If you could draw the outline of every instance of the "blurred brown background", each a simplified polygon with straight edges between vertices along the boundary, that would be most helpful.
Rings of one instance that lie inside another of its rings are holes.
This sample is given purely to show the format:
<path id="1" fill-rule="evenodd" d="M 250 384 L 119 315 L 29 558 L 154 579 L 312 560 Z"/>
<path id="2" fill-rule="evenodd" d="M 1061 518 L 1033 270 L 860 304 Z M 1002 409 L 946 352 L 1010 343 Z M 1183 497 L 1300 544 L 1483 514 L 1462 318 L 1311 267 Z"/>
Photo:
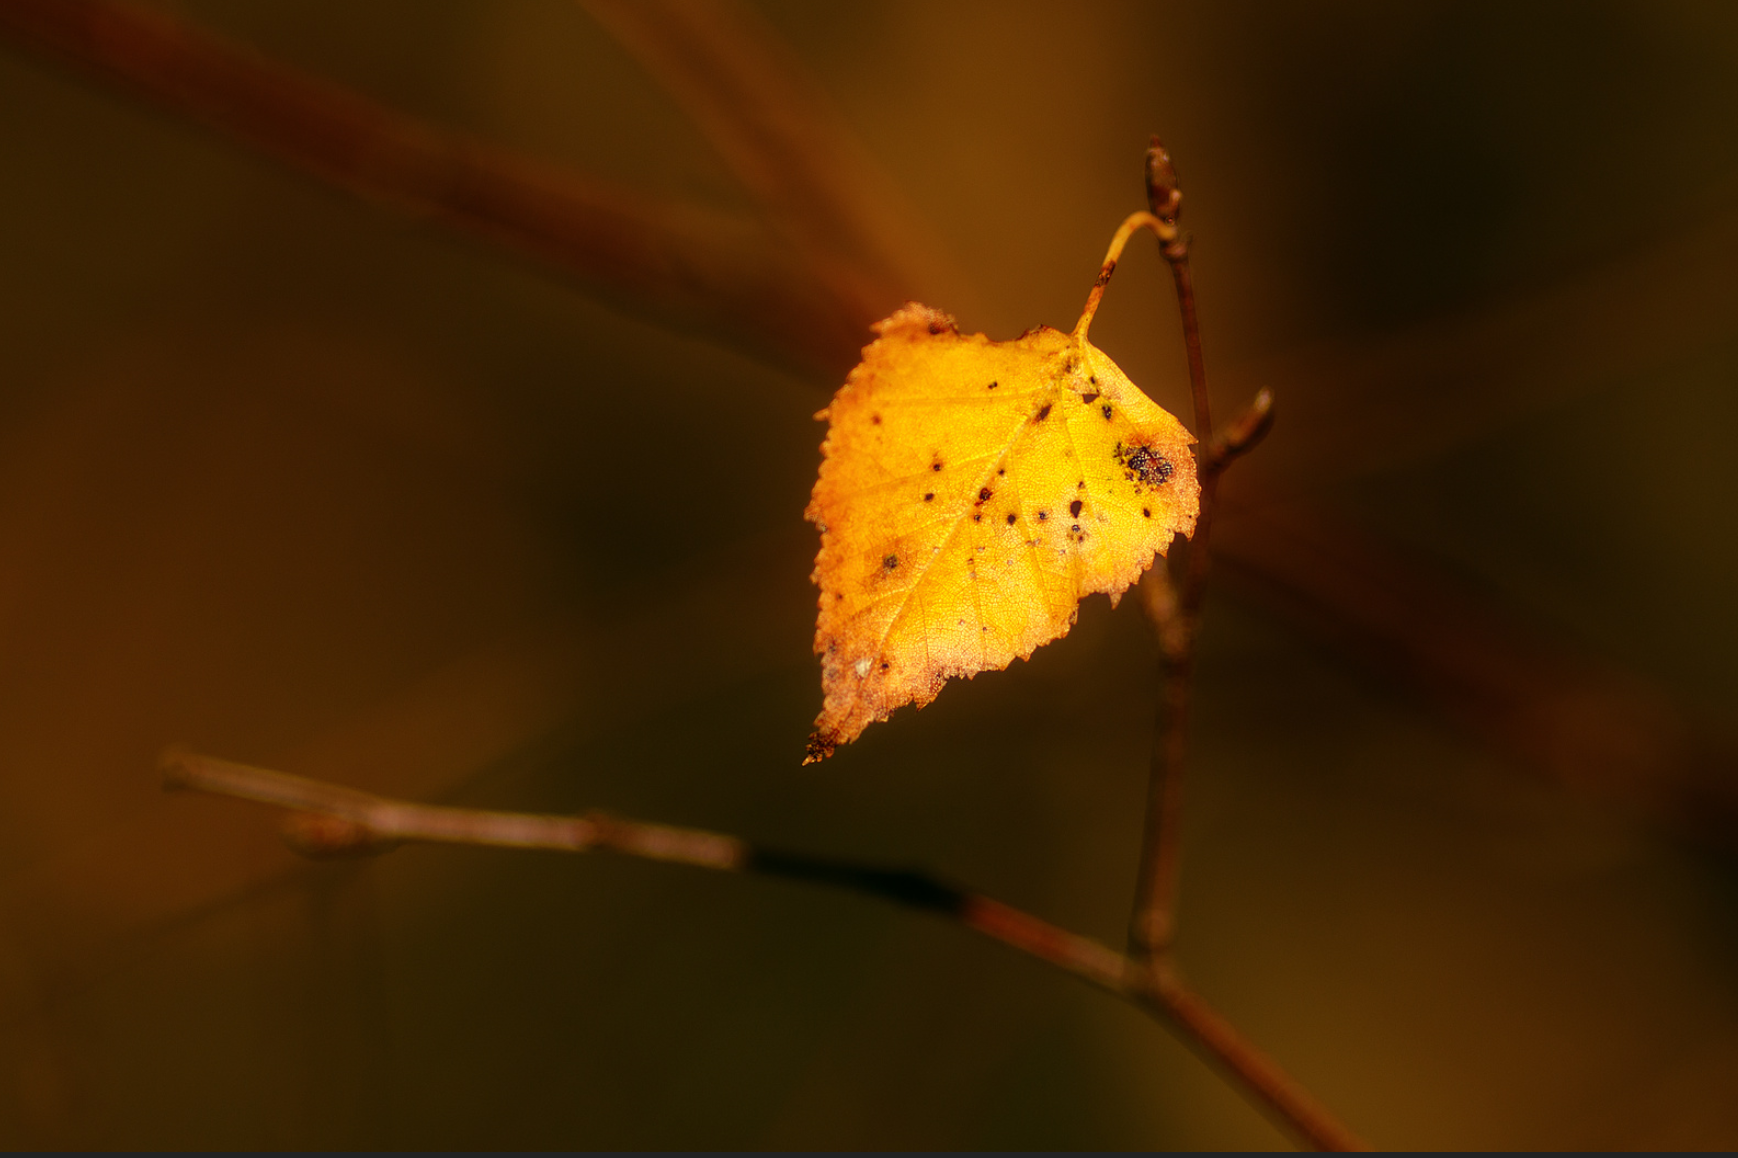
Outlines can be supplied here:
<path id="1" fill-rule="evenodd" d="M 822 431 L 810 418 L 849 366 L 345 191 L 8 35 L 0 52 L 0 1143 L 12 1147 L 1270 1147 L 1283 1139 L 1179 1045 L 1132 1009 L 934 920 L 814 889 L 613 860 L 415 847 L 366 863 L 299 863 L 249 806 L 161 794 L 152 761 L 165 743 L 421 799 L 558 812 L 596 806 L 834 853 L 921 864 L 1115 944 L 1131 893 L 1155 675 L 1137 607 L 1089 600 L 1070 638 L 883 725 L 819 769 L 797 765 L 819 697 L 805 504 Z M 904 246 L 898 287 L 997 337 L 1074 321 L 1115 223 L 1141 205 L 1141 151 L 1156 131 L 1178 158 L 1218 405 L 1275 388 L 1277 431 L 1232 481 L 1201 663 L 1181 953 L 1199 988 L 1361 1133 L 1382 1147 L 1738 1147 L 1738 789 L 1731 708 L 1738 689 L 1738 465 L 1738 8 L 1719 4 L 812 4 L 759 0 L 735 20 L 825 90 Z M 164 10 L 439 127 L 739 221 L 777 217 L 617 27 L 564 0 L 209 3 Z M 1134 248 L 1093 335 L 1161 403 L 1184 412 L 1185 384 L 1167 277 L 1149 246 Z"/>

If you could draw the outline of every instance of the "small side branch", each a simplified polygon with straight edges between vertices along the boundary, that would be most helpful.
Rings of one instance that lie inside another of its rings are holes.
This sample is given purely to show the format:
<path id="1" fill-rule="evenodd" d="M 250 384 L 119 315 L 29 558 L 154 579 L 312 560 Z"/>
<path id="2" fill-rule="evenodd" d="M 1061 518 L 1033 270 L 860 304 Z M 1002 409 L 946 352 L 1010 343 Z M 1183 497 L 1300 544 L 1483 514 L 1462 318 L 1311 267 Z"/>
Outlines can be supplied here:
<path id="1" fill-rule="evenodd" d="M 1169 970 L 1152 975 L 1115 950 L 1008 905 L 916 869 L 886 867 L 767 848 L 730 835 L 632 820 L 595 811 L 572 817 L 499 812 L 417 804 L 173 748 L 160 761 L 165 787 L 229 797 L 287 809 L 283 835 L 295 851 L 318 858 L 380 854 L 410 841 L 571 852 L 608 852 L 711 870 L 772 876 L 872 896 L 904 907 L 935 914 L 1127 1000 L 1171 1026 L 1189 1046 L 1227 1073 L 1250 1099 L 1305 1144 L 1321 1150 L 1359 1149 L 1358 1141 Z"/>

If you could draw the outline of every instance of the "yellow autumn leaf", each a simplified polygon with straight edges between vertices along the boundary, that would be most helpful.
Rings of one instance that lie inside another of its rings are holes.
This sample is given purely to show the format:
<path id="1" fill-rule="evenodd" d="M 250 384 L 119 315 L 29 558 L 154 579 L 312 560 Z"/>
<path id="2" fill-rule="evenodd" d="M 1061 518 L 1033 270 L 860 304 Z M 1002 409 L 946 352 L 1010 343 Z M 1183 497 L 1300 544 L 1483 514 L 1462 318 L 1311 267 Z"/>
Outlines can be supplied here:
<path id="1" fill-rule="evenodd" d="M 875 326 L 878 336 L 820 418 L 830 421 L 820 474 L 805 516 L 822 531 L 814 579 L 822 591 L 815 648 L 822 658 L 824 703 L 804 762 L 820 760 L 902 705 L 931 703 L 947 679 L 1004 667 L 1069 631 L 1081 597 L 1102 591 L 1117 600 L 1178 534 L 1193 533 L 1199 494 L 1190 436 L 1177 419 L 1148 399 L 1086 335 L 1090 319 L 1131 224 L 1124 224 L 1075 332 L 1040 327 L 1011 342 L 961 334 L 947 314 L 911 303 Z"/>

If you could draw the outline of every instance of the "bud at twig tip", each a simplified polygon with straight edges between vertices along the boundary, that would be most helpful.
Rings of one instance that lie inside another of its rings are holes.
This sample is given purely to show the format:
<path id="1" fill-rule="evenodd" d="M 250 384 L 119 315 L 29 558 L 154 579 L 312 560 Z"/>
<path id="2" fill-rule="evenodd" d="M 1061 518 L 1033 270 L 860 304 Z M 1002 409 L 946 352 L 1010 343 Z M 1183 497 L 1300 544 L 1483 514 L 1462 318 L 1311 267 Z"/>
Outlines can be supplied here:
<path id="1" fill-rule="evenodd" d="M 1222 464 L 1249 451 L 1263 439 L 1272 428 L 1274 397 L 1271 389 L 1263 388 L 1247 406 L 1239 412 L 1219 438 L 1215 440 L 1214 457 Z"/>
<path id="2" fill-rule="evenodd" d="M 1150 212 L 1168 224 L 1174 225 L 1179 215 L 1182 197 L 1176 174 L 1169 155 L 1159 138 L 1153 136 L 1146 157 L 1146 186 Z"/>

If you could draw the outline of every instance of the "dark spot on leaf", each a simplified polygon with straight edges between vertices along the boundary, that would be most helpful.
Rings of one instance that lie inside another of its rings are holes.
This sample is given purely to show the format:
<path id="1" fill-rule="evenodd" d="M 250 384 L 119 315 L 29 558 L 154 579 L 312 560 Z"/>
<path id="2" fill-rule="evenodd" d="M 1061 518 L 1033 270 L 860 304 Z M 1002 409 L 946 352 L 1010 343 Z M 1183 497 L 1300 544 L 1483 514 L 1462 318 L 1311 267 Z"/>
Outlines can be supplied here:
<path id="1" fill-rule="evenodd" d="M 1016 520 L 1016 515 L 1013 513 L 1009 513 L 1006 517 L 1007 524 L 1011 526 L 1015 524 Z"/>
<path id="2" fill-rule="evenodd" d="M 1142 508 L 1143 517 L 1151 518 L 1151 512 L 1149 508 Z"/>
<path id="3" fill-rule="evenodd" d="M 938 335 L 947 332 L 949 328 L 946 324 L 938 320 L 931 320 L 928 325 L 928 330 L 931 335 Z"/>
<path id="4" fill-rule="evenodd" d="M 1167 459 L 1153 451 L 1149 446 L 1142 445 L 1129 449 L 1118 446 L 1117 456 L 1127 469 L 1129 477 L 1155 488 L 1165 483 L 1174 471 L 1172 465 Z"/>
<path id="5" fill-rule="evenodd" d="M 1036 420 L 1041 421 L 1045 420 L 1051 411 L 1052 407 L 1052 403 L 1045 403 L 1036 414 Z"/>
<path id="6" fill-rule="evenodd" d="M 1037 518 L 1038 516 L 1039 521 L 1046 521 L 1048 517 L 1047 511 L 1039 510 Z"/>
<path id="7" fill-rule="evenodd" d="M 943 469 L 943 464 L 939 461 L 935 461 L 932 465 L 932 470 L 938 472 Z"/>
<path id="8" fill-rule="evenodd" d="M 926 502 L 932 501 L 935 497 L 933 492 L 924 493 L 923 500 Z"/>
<path id="9" fill-rule="evenodd" d="M 893 554 L 889 554 L 884 558 L 883 563 L 884 568 L 888 570 L 895 569 L 898 564 L 898 560 L 897 556 Z"/>
<path id="10" fill-rule="evenodd" d="M 993 390 L 998 387 L 999 383 L 998 381 L 993 381 L 988 385 L 987 389 Z"/>
<path id="11" fill-rule="evenodd" d="M 1110 420 L 1112 417 L 1112 406 L 1109 404 L 1104 404 L 1101 408 L 1101 413 L 1106 420 Z"/>
<path id="12" fill-rule="evenodd" d="M 1005 468 L 999 468 L 997 472 L 998 476 L 1004 476 L 1006 472 Z"/>
<path id="13" fill-rule="evenodd" d="M 871 418 L 872 424 L 880 425 L 882 421 L 880 414 L 872 414 Z"/>
<path id="14" fill-rule="evenodd" d="M 890 666 L 890 662 L 884 661 L 880 665 L 880 670 L 885 671 L 889 670 Z"/>
<path id="15" fill-rule="evenodd" d="M 978 499 L 979 503 L 987 501 L 991 498 L 993 493 L 988 487 L 980 488 Z"/>
<path id="16" fill-rule="evenodd" d="M 1080 396 L 1083 404 L 1089 405 L 1097 401 L 1100 396 L 1100 392 L 1095 391 L 1088 394 L 1083 394 Z"/>
<path id="17" fill-rule="evenodd" d="M 972 518 L 974 522 L 981 521 L 982 515 L 982 511 L 978 511 L 973 513 Z"/>
<path id="18" fill-rule="evenodd" d="M 1077 484 L 1077 489 L 1085 489 L 1086 485 L 1085 480 L 1080 480 Z"/>
<path id="19" fill-rule="evenodd" d="M 1070 503 L 1070 514 L 1074 517 L 1078 518 L 1083 508 L 1083 501 L 1077 499 Z"/>
<path id="20" fill-rule="evenodd" d="M 1071 526 L 1071 532 L 1078 534 L 1081 532 L 1081 528 L 1079 524 L 1075 524 Z"/>

